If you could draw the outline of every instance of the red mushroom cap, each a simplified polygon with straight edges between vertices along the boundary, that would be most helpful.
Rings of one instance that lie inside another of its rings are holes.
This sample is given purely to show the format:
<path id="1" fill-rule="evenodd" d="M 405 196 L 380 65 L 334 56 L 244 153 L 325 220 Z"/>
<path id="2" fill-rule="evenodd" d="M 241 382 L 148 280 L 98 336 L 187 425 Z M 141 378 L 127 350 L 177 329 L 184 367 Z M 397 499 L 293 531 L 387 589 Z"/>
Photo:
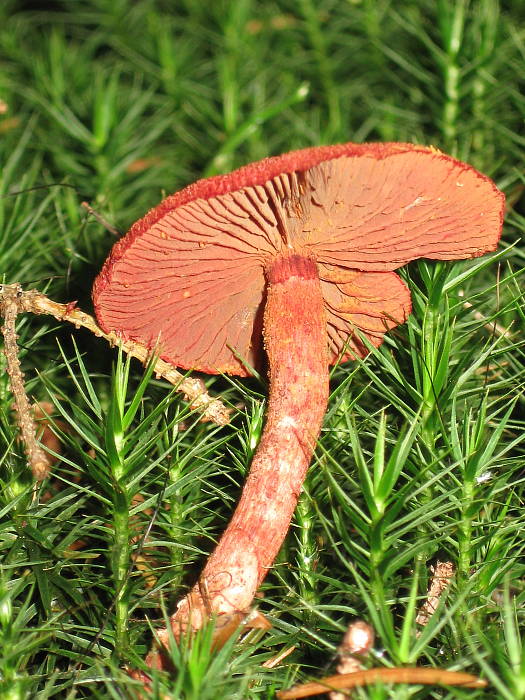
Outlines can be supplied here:
<path id="1" fill-rule="evenodd" d="M 457 259 L 477 257 L 495 249 L 500 236 L 505 198 L 491 180 L 471 167 L 432 148 L 400 143 L 374 144 L 347 144 L 299 150 L 257 162 L 230 173 L 201 180 L 168 197 L 132 226 L 127 235 L 115 245 L 95 283 L 93 297 L 97 318 L 104 332 L 117 331 L 126 339 L 159 349 L 160 357 L 179 367 L 213 373 L 250 374 L 245 365 L 258 366 L 262 356 L 262 318 L 266 283 L 265 270 L 279 254 L 298 254 L 316 261 L 324 297 L 331 361 L 366 355 L 367 349 L 360 336 L 364 334 L 373 345 L 379 346 L 387 329 L 405 321 L 410 311 L 410 292 L 393 270 L 416 258 Z"/>

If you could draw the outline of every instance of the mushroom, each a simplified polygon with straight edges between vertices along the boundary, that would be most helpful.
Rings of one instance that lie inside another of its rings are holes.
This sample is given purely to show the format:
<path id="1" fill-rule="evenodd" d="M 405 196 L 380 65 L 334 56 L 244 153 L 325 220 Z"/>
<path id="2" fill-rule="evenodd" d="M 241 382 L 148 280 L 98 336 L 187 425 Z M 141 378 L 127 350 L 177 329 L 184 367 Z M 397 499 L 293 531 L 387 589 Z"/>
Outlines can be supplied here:
<path id="1" fill-rule="evenodd" d="M 269 397 L 264 430 L 237 508 L 193 590 L 180 603 L 171 621 L 175 636 L 189 624 L 196 629 L 212 614 L 233 616 L 248 609 L 286 535 L 321 428 L 328 400 L 330 364 L 362 357 L 381 344 L 386 331 L 406 321 L 411 309 L 410 291 L 393 270 L 417 258 L 453 260 L 480 256 L 496 248 L 502 227 L 504 197 L 491 180 L 468 165 L 431 148 L 399 143 L 346 144 L 304 149 L 253 163 L 228 174 L 200 180 L 166 199 L 135 224 L 112 251 L 94 285 L 93 299 L 98 321 L 103 330 L 156 349 L 162 359 L 184 369 L 249 377 L 251 367 L 262 368 L 266 351 L 269 377 Z"/>

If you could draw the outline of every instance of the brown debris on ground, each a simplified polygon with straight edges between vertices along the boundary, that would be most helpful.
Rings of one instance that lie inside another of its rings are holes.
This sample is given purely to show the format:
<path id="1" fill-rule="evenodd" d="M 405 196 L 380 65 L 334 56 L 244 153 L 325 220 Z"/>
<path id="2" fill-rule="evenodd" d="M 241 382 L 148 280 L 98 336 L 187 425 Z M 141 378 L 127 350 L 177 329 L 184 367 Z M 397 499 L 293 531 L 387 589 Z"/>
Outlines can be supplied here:
<path id="1" fill-rule="evenodd" d="M 339 661 L 336 669 L 339 674 L 350 674 L 363 670 L 362 662 L 370 652 L 373 646 L 375 637 L 373 628 L 368 624 L 362 620 L 356 620 L 349 625 L 338 648 L 338 657 Z M 332 691 L 329 696 L 330 700 L 344 700 L 350 696 L 350 692 L 342 693 L 338 691 Z"/>
<path id="2" fill-rule="evenodd" d="M 453 563 L 449 561 L 442 562 L 438 561 L 435 566 L 430 567 L 433 574 L 428 591 L 426 600 L 420 608 L 415 620 L 416 623 L 422 626 L 426 625 L 438 607 L 441 596 L 450 583 L 455 573 L 455 568 Z"/>

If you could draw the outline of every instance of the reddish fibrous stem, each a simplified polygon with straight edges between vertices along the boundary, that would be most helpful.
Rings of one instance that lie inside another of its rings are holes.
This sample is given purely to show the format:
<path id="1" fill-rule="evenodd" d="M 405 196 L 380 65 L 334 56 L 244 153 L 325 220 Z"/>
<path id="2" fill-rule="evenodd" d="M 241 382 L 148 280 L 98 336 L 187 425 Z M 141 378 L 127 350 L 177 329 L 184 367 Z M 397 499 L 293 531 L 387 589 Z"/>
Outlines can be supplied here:
<path id="1" fill-rule="evenodd" d="M 189 626 L 197 630 L 210 615 L 230 614 L 247 609 L 273 562 L 286 535 L 320 431 L 328 400 L 328 346 L 323 302 L 316 263 L 308 258 L 298 255 L 283 255 L 275 260 L 266 271 L 268 284 L 264 320 L 264 341 L 269 363 L 270 389 L 265 427 L 237 508 L 227 528 L 209 559 L 195 587 L 180 603 L 170 621 L 176 639 Z M 153 666 L 162 665 L 158 653 L 153 651 L 147 662 Z M 163 644 L 167 643 L 168 630 L 160 630 L 158 637 Z"/>

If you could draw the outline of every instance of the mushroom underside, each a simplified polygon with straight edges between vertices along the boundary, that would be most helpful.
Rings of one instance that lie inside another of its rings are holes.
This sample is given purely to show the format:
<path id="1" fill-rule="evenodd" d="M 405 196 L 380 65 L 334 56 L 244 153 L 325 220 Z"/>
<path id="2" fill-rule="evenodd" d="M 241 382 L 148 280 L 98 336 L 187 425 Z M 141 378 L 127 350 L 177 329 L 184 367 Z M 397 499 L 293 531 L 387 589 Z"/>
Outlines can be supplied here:
<path id="1" fill-rule="evenodd" d="M 312 150 L 281 157 L 289 170 L 276 174 L 277 158 L 220 178 L 201 181 L 165 201 L 138 223 L 115 248 L 94 286 L 94 302 L 101 327 L 160 351 L 162 358 L 184 369 L 248 376 L 267 353 L 270 383 L 266 424 L 237 509 L 194 588 L 180 603 L 170 621 L 175 637 L 188 627 L 199 628 L 210 615 L 234 615 L 249 608 L 255 592 L 271 566 L 285 536 L 317 441 L 328 399 L 328 364 L 367 355 L 371 347 L 380 345 L 386 331 L 405 321 L 410 311 L 410 292 L 393 270 L 417 258 L 456 259 L 477 257 L 495 248 L 500 235 L 504 199 L 492 182 L 469 166 L 434 150 L 402 144 L 347 145 L 323 152 L 337 154 L 322 162 Z M 147 659 L 151 666 L 162 665 L 162 657 L 154 649 Z M 159 631 L 160 644 L 168 645 L 168 630 Z M 274 174 L 265 181 L 262 175 L 270 169 Z"/>

